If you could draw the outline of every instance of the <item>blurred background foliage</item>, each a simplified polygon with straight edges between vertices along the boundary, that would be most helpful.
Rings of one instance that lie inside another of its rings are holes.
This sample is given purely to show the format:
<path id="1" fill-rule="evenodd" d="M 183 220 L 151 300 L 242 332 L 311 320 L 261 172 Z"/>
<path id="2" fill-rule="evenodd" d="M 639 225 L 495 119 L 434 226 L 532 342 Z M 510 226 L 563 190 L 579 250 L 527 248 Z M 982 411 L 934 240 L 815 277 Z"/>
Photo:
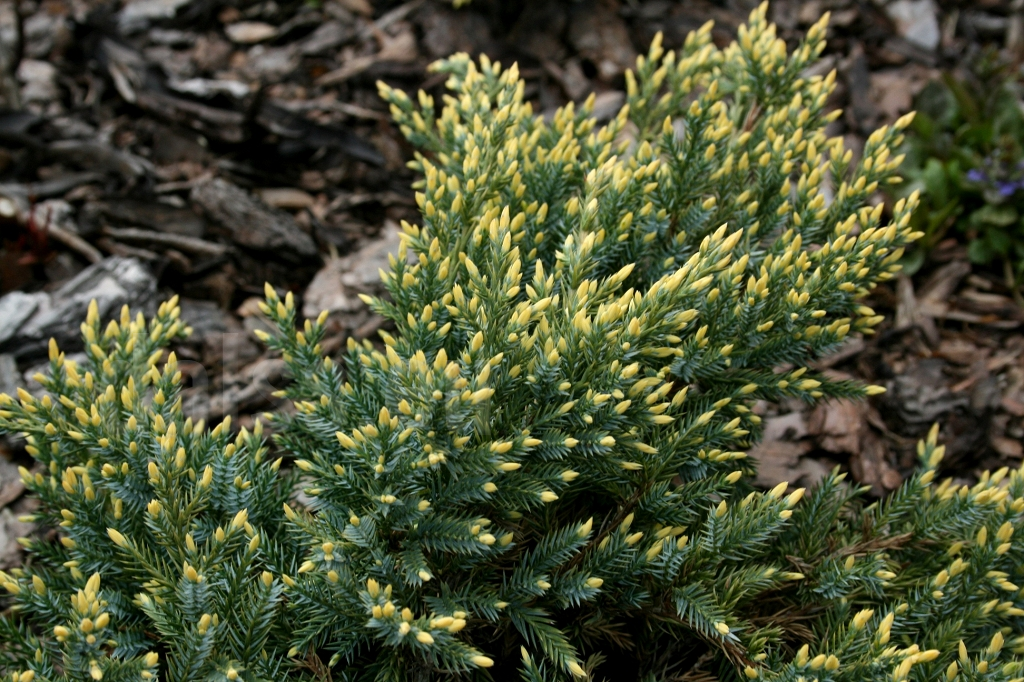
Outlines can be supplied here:
<path id="1" fill-rule="evenodd" d="M 1024 111 L 1022 105 L 1024 82 L 1016 65 L 999 57 L 994 51 L 986 51 L 957 72 L 947 72 L 927 85 L 915 99 L 916 116 L 904 147 L 906 158 L 903 166 L 905 181 L 896 192 L 899 197 L 921 189 L 924 198 L 912 221 L 926 236 L 905 261 L 908 275 L 921 268 L 929 250 L 949 235 L 967 242 L 969 259 L 977 265 L 1001 268 L 1009 286 L 1019 295 L 1019 286 L 1024 278 Z"/>

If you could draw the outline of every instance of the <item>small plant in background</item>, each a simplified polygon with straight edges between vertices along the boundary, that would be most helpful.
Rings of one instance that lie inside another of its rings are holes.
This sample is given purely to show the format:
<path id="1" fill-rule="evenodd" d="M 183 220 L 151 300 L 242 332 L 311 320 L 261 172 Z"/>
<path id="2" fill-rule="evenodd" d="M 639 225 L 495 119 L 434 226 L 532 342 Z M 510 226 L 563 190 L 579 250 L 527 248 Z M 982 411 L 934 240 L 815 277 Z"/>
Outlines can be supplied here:
<path id="1" fill-rule="evenodd" d="M 951 231 L 966 242 L 971 262 L 1003 268 L 1008 284 L 1015 289 L 1024 275 L 1024 114 L 1022 108 L 1024 85 L 1012 65 L 999 61 L 993 53 L 985 53 L 962 72 L 948 73 L 925 87 L 915 100 L 916 116 L 905 146 L 906 158 L 902 171 L 909 181 L 900 190 L 903 196 L 922 189 L 922 201 L 912 220 L 915 227 L 926 234 L 906 260 L 907 270 L 912 272 L 922 265 L 929 250 Z"/>

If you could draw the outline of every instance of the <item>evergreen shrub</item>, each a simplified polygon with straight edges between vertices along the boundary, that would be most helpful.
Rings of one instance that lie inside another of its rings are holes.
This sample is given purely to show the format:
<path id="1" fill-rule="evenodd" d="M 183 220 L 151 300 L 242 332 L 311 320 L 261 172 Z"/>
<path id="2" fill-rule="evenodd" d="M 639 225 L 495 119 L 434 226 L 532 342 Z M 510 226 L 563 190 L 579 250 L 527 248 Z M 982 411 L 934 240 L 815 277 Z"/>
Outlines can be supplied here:
<path id="1" fill-rule="evenodd" d="M 264 340 L 288 362 L 295 381 L 283 391 L 295 409 L 270 416 L 277 448 L 294 466 L 269 461 L 261 427 L 231 435 L 227 423 L 209 431 L 181 415 L 180 374 L 162 348 L 185 330 L 171 301 L 150 322 L 124 315 L 103 329 L 94 309 L 83 327 L 90 367 L 78 368 L 53 347 L 45 397 L 3 398 L 0 428 L 25 434 L 38 466 L 22 475 L 41 505 L 34 518 L 58 533 L 30 540 L 25 566 L 2 576 L 9 607 L 0 619 L 0 670 L 13 680 L 364 680 L 521 679 L 533 682 L 577 679 L 839 681 L 1021 680 L 1021 546 L 1011 539 L 1024 520 L 1024 479 L 1018 471 L 987 474 L 973 487 L 934 480 L 943 455 L 935 429 L 919 447 L 920 469 L 886 500 L 872 502 L 835 471 L 814 490 L 755 490 L 745 452 L 762 427 L 753 402 L 862 397 L 880 389 L 818 375 L 807 367 L 854 332 L 868 334 L 881 318 L 858 301 L 876 284 L 892 277 L 905 246 L 920 236 L 908 226 L 916 195 L 886 208 L 870 203 L 880 183 L 892 182 L 906 118 L 871 135 L 859 161 L 825 130 L 834 76 L 804 76 L 824 45 L 825 19 L 789 54 L 761 6 L 725 50 L 712 45 L 709 25 L 692 34 L 679 52 L 664 52 L 658 38 L 627 79 L 628 103 L 604 126 L 570 104 L 547 122 L 530 111 L 516 69 L 459 54 L 436 65 L 451 89 L 439 112 L 425 93 L 417 101 L 381 84 L 397 122 L 415 146 L 422 225 L 403 225 L 403 243 L 384 278 L 390 297 L 367 301 L 393 325 L 380 346 L 352 341 L 340 363 L 321 353 L 325 317 L 298 325 L 294 301 L 268 288 L 264 311 L 279 330 Z"/>

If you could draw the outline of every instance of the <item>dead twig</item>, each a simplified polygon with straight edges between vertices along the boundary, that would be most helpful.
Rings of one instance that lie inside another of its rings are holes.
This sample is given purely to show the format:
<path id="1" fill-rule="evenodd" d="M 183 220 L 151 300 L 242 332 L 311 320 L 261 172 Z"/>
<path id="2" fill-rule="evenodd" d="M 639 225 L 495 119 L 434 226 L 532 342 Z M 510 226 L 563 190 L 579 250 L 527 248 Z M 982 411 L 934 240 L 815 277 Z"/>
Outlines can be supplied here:
<path id="1" fill-rule="evenodd" d="M 366 40 L 377 35 L 391 25 L 406 18 L 410 13 L 419 8 L 424 2 L 424 0 L 411 0 L 387 12 L 371 24 L 365 27 L 360 33 L 360 39 Z"/>
<path id="2" fill-rule="evenodd" d="M 159 261 L 160 255 L 147 249 L 133 247 L 116 242 L 108 238 L 104 237 L 97 240 L 97 244 L 106 251 L 114 255 L 129 258 L 136 258 L 147 261 Z"/>
<path id="3" fill-rule="evenodd" d="M 97 263 L 103 259 L 103 255 L 99 250 L 77 235 L 56 225 L 51 222 L 47 227 L 48 235 L 65 246 L 81 255 L 90 263 Z"/>
<path id="4" fill-rule="evenodd" d="M 228 252 L 229 247 L 224 245 L 182 235 L 161 233 L 135 228 L 121 228 L 105 227 L 104 234 L 117 239 L 144 243 L 175 248 L 181 251 L 213 256 L 221 256 Z"/>

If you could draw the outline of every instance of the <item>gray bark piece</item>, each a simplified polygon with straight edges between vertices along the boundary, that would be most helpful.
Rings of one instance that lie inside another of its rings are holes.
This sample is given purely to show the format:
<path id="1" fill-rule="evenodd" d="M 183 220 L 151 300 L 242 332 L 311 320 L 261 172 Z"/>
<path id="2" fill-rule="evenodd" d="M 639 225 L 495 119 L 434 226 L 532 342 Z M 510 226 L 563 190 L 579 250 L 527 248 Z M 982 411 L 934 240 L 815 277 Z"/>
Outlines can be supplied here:
<path id="1" fill-rule="evenodd" d="M 310 257 L 316 255 L 317 248 L 312 238 L 301 229 L 292 216 L 283 211 L 268 207 L 240 188 L 221 179 L 212 179 L 196 184 L 192 189 L 191 200 L 205 211 L 209 217 L 229 230 L 234 241 L 244 247 L 261 251 L 281 251 L 299 256 Z"/>
<path id="2" fill-rule="evenodd" d="M 251 94 L 252 90 L 249 85 L 237 80 L 221 80 L 202 78 L 190 78 L 185 80 L 170 79 L 166 85 L 171 89 L 177 92 L 203 98 L 210 98 L 224 93 L 236 99 L 241 99 Z"/>
<path id="3" fill-rule="evenodd" d="M 21 94 L 22 103 L 33 103 L 45 106 L 56 100 L 60 97 L 60 91 L 57 83 L 58 71 L 55 66 L 46 61 L 31 59 L 23 59 L 18 66 L 15 78 L 22 83 Z"/>
<path id="4" fill-rule="evenodd" d="M 311 56 L 332 50 L 349 41 L 355 36 L 355 30 L 352 25 L 343 23 L 339 21 L 328 21 L 320 26 L 310 35 L 299 43 L 299 51 L 304 55 Z"/>
<path id="5" fill-rule="evenodd" d="M 23 549 L 16 540 L 20 537 L 29 535 L 35 528 L 34 524 L 21 522 L 9 508 L 0 509 L 0 568 L 8 568 L 21 564 L 20 556 Z"/>
<path id="6" fill-rule="evenodd" d="M 244 77 L 268 83 L 276 83 L 290 77 L 300 64 L 300 56 L 294 45 L 286 45 L 278 47 L 263 45 L 257 45 L 248 50 L 247 59 L 240 70 Z"/>
<path id="7" fill-rule="evenodd" d="M 49 337 L 54 337 L 63 349 L 72 350 L 81 348 L 80 325 L 85 318 L 90 301 L 96 299 L 101 317 L 109 317 L 125 304 L 138 308 L 148 309 L 153 302 L 156 292 L 156 279 L 138 259 L 112 256 L 87 268 L 49 295 L 49 300 L 39 306 L 35 312 L 3 346 L 19 358 L 45 353 Z"/>
<path id="8" fill-rule="evenodd" d="M 885 12 L 893 21 L 899 34 L 909 42 L 927 51 L 933 51 L 938 47 L 941 40 L 941 31 L 938 18 L 939 9 L 934 0 L 896 0 L 885 6 Z"/>
<path id="9" fill-rule="evenodd" d="M 182 299 L 180 303 L 181 311 L 181 318 L 186 321 L 193 330 L 193 334 L 189 338 L 190 343 L 203 344 L 229 331 L 226 319 L 231 315 L 223 310 L 213 301 L 190 299 Z"/>
<path id="10" fill-rule="evenodd" d="M 91 171 L 101 170 L 118 173 L 126 179 L 135 179 L 156 172 L 153 164 L 147 160 L 131 153 L 96 141 L 60 140 L 50 144 L 49 149 L 51 153 L 61 159 Z"/>
<path id="11" fill-rule="evenodd" d="M 18 291 L 14 291 L 0 298 L 0 345 L 15 335 L 25 322 L 35 314 L 41 307 L 49 307 L 49 296 L 44 293 L 26 293 Z"/>
<path id="12" fill-rule="evenodd" d="M 0 354 L 0 393 L 6 394 L 12 396 L 16 394 L 18 388 L 22 383 L 15 358 L 9 354 Z"/>
<path id="13" fill-rule="evenodd" d="M 80 185 L 101 180 L 105 177 L 101 174 L 90 172 L 79 172 L 77 173 L 66 173 L 50 180 L 28 183 L 0 183 L 0 194 L 17 199 L 23 210 L 28 211 L 28 197 L 33 196 L 38 200 L 47 199 L 61 196 Z"/>
<path id="14" fill-rule="evenodd" d="M 943 372 L 944 362 L 941 358 L 925 358 L 889 383 L 885 402 L 905 424 L 923 428 L 936 422 L 944 422 L 950 413 L 956 410 L 969 407 L 970 397 L 964 393 L 952 393 L 946 383 L 946 378 Z"/>
<path id="15" fill-rule="evenodd" d="M 20 91 L 15 75 L 16 57 L 18 51 L 17 18 L 14 7 L 14 3 L 1 3 L 0 8 L 0 109 L 17 110 L 21 108 Z"/>
<path id="16" fill-rule="evenodd" d="M 89 216 L 92 223 L 102 223 L 101 215 L 113 221 L 112 225 L 125 225 L 133 227 L 142 227 L 159 232 L 185 236 L 195 238 L 203 238 L 206 228 L 204 219 L 189 208 L 179 208 L 162 203 L 127 200 L 113 202 L 95 202 L 88 205 Z"/>
<path id="17" fill-rule="evenodd" d="M 359 294 L 381 295 L 384 291 L 379 274 L 379 269 L 390 270 L 388 255 L 397 252 L 400 246 L 399 227 L 390 221 L 386 221 L 380 237 L 365 244 L 358 250 L 341 258 L 331 258 L 321 270 L 317 272 L 304 294 L 303 315 L 314 319 L 324 309 L 333 314 L 351 315 L 365 309 L 366 305 L 358 298 Z"/>
<path id="18" fill-rule="evenodd" d="M 174 18 L 180 8 L 187 4 L 192 0 L 136 0 L 127 4 L 117 15 L 118 26 L 122 34 L 127 35 L 144 30 L 154 21 Z"/>

